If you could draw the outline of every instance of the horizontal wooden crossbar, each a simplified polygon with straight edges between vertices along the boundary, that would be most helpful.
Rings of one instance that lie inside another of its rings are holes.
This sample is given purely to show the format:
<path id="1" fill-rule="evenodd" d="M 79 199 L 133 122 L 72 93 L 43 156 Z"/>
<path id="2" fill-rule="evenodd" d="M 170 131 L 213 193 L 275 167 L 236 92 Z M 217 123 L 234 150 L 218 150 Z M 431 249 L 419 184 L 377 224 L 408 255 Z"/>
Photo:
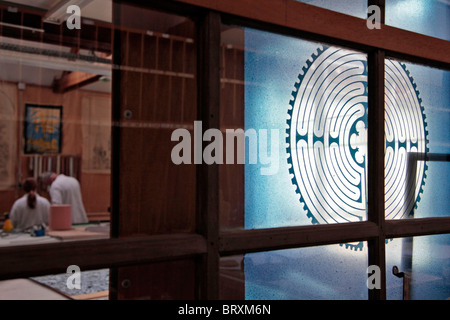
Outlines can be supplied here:
<path id="1" fill-rule="evenodd" d="M 290 227 L 267 229 L 258 229 L 231 231 L 221 234 L 220 241 L 220 251 L 221 255 L 225 255 L 242 254 L 250 252 L 256 252 L 313 246 L 371 240 L 381 235 L 387 238 L 394 238 L 431 235 L 450 233 L 450 217 L 437 217 L 435 218 L 406 219 L 398 220 L 386 220 L 384 224 L 384 230 L 379 229 L 375 223 L 371 222 L 362 222 L 307 226 Z"/>
<path id="2" fill-rule="evenodd" d="M 212 10 L 216 10 L 224 14 L 255 22 L 255 27 L 263 25 L 272 25 L 272 30 L 277 30 L 273 26 L 286 28 L 297 31 L 299 37 L 320 41 L 327 41 L 331 44 L 340 44 L 367 50 L 376 48 L 386 51 L 386 56 L 413 62 L 422 63 L 445 69 L 450 69 L 450 42 L 436 38 L 381 24 L 381 29 L 368 29 L 366 20 L 293 0 L 229 0 L 225 1 L 215 0 L 175 0 L 174 2 L 188 4 Z"/>
<path id="3" fill-rule="evenodd" d="M 241 254 L 249 252 L 267 251 L 300 247 L 314 246 L 357 241 L 370 239 L 378 236 L 379 232 L 375 223 L 369 222 L 357 222 L 355 223 L 348 223 L 306 226 L 275 228 L 271 229 L 258 229 L 231 231 L 221 234 L 220 241 L 220 251 L 222 255 L 228 255 Z"/>
<path id="4" fill-rule="evenodd" d="M 140 264 L 192 257 L 206 252 L 206 245 L 202 236 L 195 234 L 173 234 L 169 235 L 141 236 L 126 238 L 118 238 L 99 240 L 90 240 L 66 242 L 51 244 L 20 246 L 13 246 L 0 249 L 1 262 L 0 267 L 0 280 L 11 278 L 25 277 L 52 274 L 66 273 L 67 267 L 71 265 L 78 265 L 82 271 Z"/>
<path id="5" fill-rule="evenodd" d="M 140 236 L 127 238 L 118 238 L 99 240 L 89 240 L 37 245 L 17 246 L 1 248 L 0 280 L 12 278 L 64 273 L 69 265 L 78 265 L 82 271 L 150 263 L 155 262 L 197 257 L 206 254 L 206 241 L 203 236 L 196 234 L 173 234 L 169 235 Z M 386 238 L 395 238 L 450 233 L 450 217 L 412 219 L 404 220 L 385 220 L 385 230 L 380 230 L 374 222 L 361 222 L 321 225 L 288 227 L 265 229 L 239 230 L 222 232 L 219 237 L 219 252 L 221 256 L 294 248 L 371 240 L 383 233 Z"/>
<path id="6" fill-rule="evenodd" d="M 405 219 L 399 220 L 386 220 L 384 233 L 385 231 L 386 238 L 395 238 L 415 236 L 421 236 L 441 234 L 450 233 L 450 216 L 448 217 L 426 218 Z"/>

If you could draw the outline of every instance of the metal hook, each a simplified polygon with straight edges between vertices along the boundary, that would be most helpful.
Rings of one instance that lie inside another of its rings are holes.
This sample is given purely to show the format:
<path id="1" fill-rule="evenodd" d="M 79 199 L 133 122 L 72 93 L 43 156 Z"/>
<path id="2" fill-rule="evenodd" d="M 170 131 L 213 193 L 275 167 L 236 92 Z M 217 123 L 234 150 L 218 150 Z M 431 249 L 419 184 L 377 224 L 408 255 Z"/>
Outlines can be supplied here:
<path id="1" fill-rule="evenodd" d="M 403 278 L 403 300 L 410 300 L 410 277 L 407 273 L 403 272 L 399 272 L 399 270 L 397 266 L 394 266 L 392 270 L 392 271 L 395 276 L 399 278 Z"/>
<path id="2" fill-rule="evenodd" d="M 405 276 L 404 272 L 399 272 L 399 270 L 397 266 L 394 266 L 392 271 L 395 276 L 399 278 L 403 278 Z"/>

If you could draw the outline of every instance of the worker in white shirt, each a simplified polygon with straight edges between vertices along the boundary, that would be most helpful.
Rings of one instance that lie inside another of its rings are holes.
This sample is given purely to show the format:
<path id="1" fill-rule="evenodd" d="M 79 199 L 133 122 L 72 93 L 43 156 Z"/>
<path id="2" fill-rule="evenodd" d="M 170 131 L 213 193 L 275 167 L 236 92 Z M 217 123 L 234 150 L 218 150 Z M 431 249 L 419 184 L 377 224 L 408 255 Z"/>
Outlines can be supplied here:
<path id="1" fill-rule="evenodd" d="M 88 223 L 88 219 L 86 213 L 83 203 L 82 198 L 80 185 L 77 179 L 63 174 L 58 174 L 51 172 L 43 173 L 40 178 L 44 186 L 47 187 L 50 195 L 52 204 L 67 204 L 72 206 L 72 224 L 79 224 Z"/>
<path id="2" fill-rule="evenodd" d="M 38 195 L 36 191 L 37 183 L 34 178 L 27 178 L 23 183 L 23 188 L 26 194 L 16 200 L 12 207 L 9 215 L 15 231 L 24 231 L 35 226 L 44 224 L 48 224 L 48 220 L 50 203 L 47 199 Z"/>

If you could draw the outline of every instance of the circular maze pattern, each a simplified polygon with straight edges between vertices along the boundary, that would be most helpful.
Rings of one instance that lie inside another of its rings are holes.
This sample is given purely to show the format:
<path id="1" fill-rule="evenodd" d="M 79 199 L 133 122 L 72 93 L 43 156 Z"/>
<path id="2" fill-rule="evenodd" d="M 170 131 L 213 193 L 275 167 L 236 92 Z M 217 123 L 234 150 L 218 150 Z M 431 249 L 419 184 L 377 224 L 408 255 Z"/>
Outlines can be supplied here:
<path id="1" fill-rule="evenodd" d="M 288 112 L 287 146 L 289 169 L 301 203 L 314 224 L 366 221 L 367 185 L 367 72 L 366 55 L 333 47 L 325 47 L 318 49 L 306 63 L 298 78 Z M 393 219 L 401 218 L 411 213 L 420 198 L 427 167 L 424 161 L 418 162 L 414 182 L 405 183 L 407 175 L 406 158 L 408 152 L 427 152 L 427 135 L 425 118 L 416 86 L 404 65 L 394 61 L 386 60 L 385 75 L 385 206 L 386 218 Z M 361 243 L 356 245 L 346 244 L 353 248 L 363 248 Z"/>

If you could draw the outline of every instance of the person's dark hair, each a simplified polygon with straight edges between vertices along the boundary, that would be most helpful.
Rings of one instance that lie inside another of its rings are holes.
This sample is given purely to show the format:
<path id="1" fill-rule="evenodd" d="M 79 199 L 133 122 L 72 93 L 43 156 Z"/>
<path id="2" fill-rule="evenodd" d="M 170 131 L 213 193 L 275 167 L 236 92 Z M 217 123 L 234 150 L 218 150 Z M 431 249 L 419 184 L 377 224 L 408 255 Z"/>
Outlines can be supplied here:
<path id="1" fill-rule="evenodd" d="M 27 200 L 27 204 L 29 208 L 34 209 L 36 206 L 36 200 L 37 202 L 36 195 L 37 181 L 33 178 L 26 178 L 23 184 L 24 192 L 28 193 Z"/>
<path id="2" fill-rule="evenodd" d="M 41 174 L 39 178 L 40 183 L 41 183 L 46 186 L 51 184 L 51 178 L 54 173 L 49 171 Z"/>

